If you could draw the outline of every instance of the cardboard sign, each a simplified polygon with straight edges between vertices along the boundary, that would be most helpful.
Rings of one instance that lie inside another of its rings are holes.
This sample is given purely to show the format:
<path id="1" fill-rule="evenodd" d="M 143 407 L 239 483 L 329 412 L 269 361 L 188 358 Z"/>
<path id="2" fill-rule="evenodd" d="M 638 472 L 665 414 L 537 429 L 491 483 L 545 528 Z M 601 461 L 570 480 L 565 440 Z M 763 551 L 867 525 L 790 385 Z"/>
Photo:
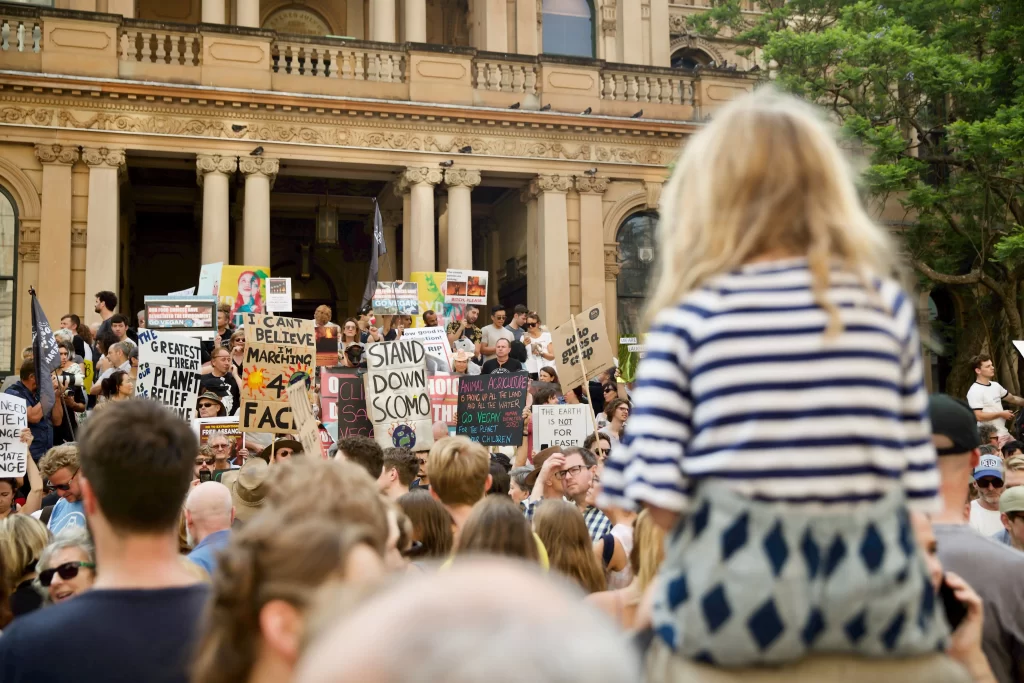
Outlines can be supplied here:
<path id="1" fill-rule="evenodd" d="M 437 313 L 439 324 L 444 328 L 449 322 L 461 320 L 464 315 L 464 305 L 445 302 L 446 280 L 446 272 L 436 272 L 414 271 L 409 276 L 410 281 L 417 283 L 419 294 L 419 311 L 424 312 L 431 309 Z M 413 327 L 426 327 L 421 315 L 413 316 Z"/>
<path id="2" fill-rule="evenodd" d="M 551 446 L 582 446 L 587 437 L 593 432 L 593 419 L 590 406 L 582 404 L 572 404 L 570 405 L 534 405 L 532 409 L 533 435 L 533 450 L 537 452 Z"/>
<path id="3" fill-rule="evenodd" d="M 297 430 L 288 399 L 288 385 L 301 382 L 307 388 L 315 366 L 315 334 L 313 321 L 278 316 L 247 314 L 245 318 L 246 343 L 240 390 L 240 429 L 244 432 L 293 432 Z"/>
<path id="4" fill-rule="evenodd" d="M 587 381 L 596 377 L 614 364 L 614 357 L 609 339 L 602 305 L 598 304 L 578 314 L 555 329 L 552 334 L 556 368 L 563 392 L 571 390 Z M 585 378 L 583 372 L 584 366 L 587 372 Z"/>
<path id="5" fill-rule="evenodd" d="M 448 269 L 446 273 L 445 302 L 453 304 L 467 304 L 486 305 L 487 301 L 488 271 L 483 271 Z"/>
<path id="6" fill-rule="evenodd" d="M 219 287 L 223 263 L 221 262 L 202 264 L 198 283 L 197 292 L 197 296 L 218 296 Z"/>
<path id="7" fill-rule="evenodd" d="M 288 385 L 287 394 L 294 421 L 297 427 L 299 439 L 303 446 L 303 453 L 307 455 L 321 454 L 320 436 L 318 422 L 312 411 L 308 396 L 308 389 L 305 383 L 297 382 Z"/>
<path id="8" fill-rule="evenodd" d="M 451 427 L 457 426 L 456 420 L 457 416 L 459 377 L 450 375 L 437 375 L 428 377 L 428 381 L 432 410 L 432 422 L 443 421 Z"/>
<path id="9" fill-rule="evenodd" d="M 485 445 L 518 446 L 523 442 L 523 416 L 529 384 L 529 374 L 525 371 L 512 373 L 497 375 L 461 376 L 459 381 L 457 433 Z"/>
<path id="10" fill-rule="evenodd" d="M 440 326 L 433 327 L 409 328 L 403 330 L 402 339 L 417 339 L 423 344 L 427 354 L 426 360 L 428 373 L 431 374 L 452 372 L 451 349 L 445 328 Z"/>
<path id="11" fill-rule="evenodd" d="M 222 437 L 226 439 L 230 447 L 229 462 L 235 465 L 243 464 L 238 451 L 245 447 L 244 437 L 240 431 L 238 416 L 232 417 L 198 418 L 192 421 L 193 431 L 198 436 L 200 446 L 210 445 L 211 439 Z M 263 448 L 253 445 L 253 450 L 258 453 Z"/>
<path id="12" fill-rule="evenodd" d="M 374 429 L 367 412 L 363 375 L 353 368 L 335 368 L 321 368 L 321 420 L 328 432 L 334 432 L 339 440 L 351 436 L 374 437 Z"/>
<path id="13" fill-rule="evenodd" d="M 29 446 L 21 441 L 21 431 L 28 426 L 27 419 L 27 403 L 24 399 L 8 394 L 0 394 L 0 478 L 21 477 L 26 476 Z"/>
<path id="14" fill-rule="evenodd" d="M 197 399 L 200 388 L 202 357 L 199 339 L 181 334 L 146 328 L 138 334 L 139 362 L 135 392 L 136 396 L 153 399 L 165 405 L 186 421 L 191 421 L 195 416 Z"/>
<path id="15" fill-rule="evenodd" d="M 184 334 L 204 340 L 212 339 L 217 332 L 217 299 L 213 297 L 198 297 L 146 296 L 144 300 L 145 328 L 167 332 Z"/>
<path id="16" fill-rule="evenodd" d="M 267 291 L 267 300 L 266 305 L 268 312 L 277 313 L 288 312 L 292 312 L 292 299 L 291 278 L 282 278 L 272 277 L 268 278 Z"/>
<path id="17" fill-rule="evenodd" d="M 419 304 L 419 285 L 415 282 L 382 282 L 378 281 L 372 300 L 373 311 L 379 315 L 418 315 L 420 311 Z"/>
<path id="18" fill-rule="evenodd" d="M 382 448 L 405 447 L 415 451 L 427 449 L 432 445 L 432 410 L 428 388 L 427 355 L 422 342 L 411 339 L 402 339 L 397 341 L 372 343 L 366 346 L 367 372 L 365 376 L 367 403 L 376 441 Z"/>

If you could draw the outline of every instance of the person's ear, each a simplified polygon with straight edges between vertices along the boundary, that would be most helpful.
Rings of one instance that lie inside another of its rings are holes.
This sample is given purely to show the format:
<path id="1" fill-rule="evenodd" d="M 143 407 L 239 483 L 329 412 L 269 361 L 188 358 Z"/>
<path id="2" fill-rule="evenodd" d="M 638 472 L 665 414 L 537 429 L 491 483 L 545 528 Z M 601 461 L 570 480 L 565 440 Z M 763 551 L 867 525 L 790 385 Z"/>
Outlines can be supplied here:
<path id="1" fill-rule="evenodd" d="M 184 510 L 184 515 L 187 528 L 188 527 L 192 526 L 193 522 L 191 513 L 186 507 Z"/>
<path id="2" fill-rule="evenodd" d="M 1011 527 L 1011 523 L 1006 513 L 1000 513 L 1000 520 L 1004 528 L 1009 531 Z"/>
<path id="3" fill-rule="evenodd" d="M 264 643 L 279 656 L 291 664 L 295 663 L 298 657 L 302 626 L 302 618 L 297 609 L 288 602 L 279 599 L 269 601 L 259 611 L 259 624 Z"/>
<path id="4" fill-rule="evenodd" d="M 493 482 L 493 478 L 491 474 L 488 474 L 485 483 L 484 490 L 485 495 L 487 491 L 489 491 L 491 487 Z"/>
<path id="5" fill-rule="evenodd" d="M 977 467 L 980 461 L 980 451 L 977 447 L 971 451 L 970 464 L 972 470 Z"/>
<path id="6" fill-rule="evenodd" d="M 434 488 L 432 484 L 429 487 L 429 492 L 432 498 L 433 498 L 439 502 L 441 502 L 441 500 Z"/>
<path id="7" fill-rule="evenodd" d="M 230 521 L 232 525 L 235 520 L 236 516 L 236 508 L 232 505 L 230 516 Z"/>
<path id="8" fill-rule="evenodd" d="M 81 492 L 84 512 L 87 518 L 92 517 L 96 512 L 98 508 L 95 494 L 90 483 L 84 474 L 79 473 L 79 485 Z"/>

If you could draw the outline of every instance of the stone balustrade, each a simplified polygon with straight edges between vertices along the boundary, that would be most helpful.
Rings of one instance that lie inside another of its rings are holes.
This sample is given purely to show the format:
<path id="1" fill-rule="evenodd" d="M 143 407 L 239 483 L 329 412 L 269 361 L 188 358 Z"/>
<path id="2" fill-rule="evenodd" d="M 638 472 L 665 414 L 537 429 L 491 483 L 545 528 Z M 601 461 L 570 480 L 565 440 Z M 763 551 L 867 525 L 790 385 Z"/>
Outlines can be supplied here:
<path id="1" fill-rule="evenodd" d="M 163 23 L 125 19 L 120 27 L 118 57 L 123 62 L 145 64 L 162 64 L 192 67 L 200 65 L 202 52 L 201 37 L 195 28 L 174 29 Z"/>

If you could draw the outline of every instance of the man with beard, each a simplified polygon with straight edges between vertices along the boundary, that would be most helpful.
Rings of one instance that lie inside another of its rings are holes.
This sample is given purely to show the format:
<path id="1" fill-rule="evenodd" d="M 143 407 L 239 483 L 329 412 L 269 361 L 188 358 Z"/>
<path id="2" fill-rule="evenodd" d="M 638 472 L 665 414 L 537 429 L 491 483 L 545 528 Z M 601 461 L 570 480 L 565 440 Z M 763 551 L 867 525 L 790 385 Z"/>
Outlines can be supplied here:
<path id="1" fill-rule="evenodd" d="M 465 306 L 464 319 L 449 323 L 446 330 L 449 343 L 454 346 L 457 341 L 464 338 L 469 340 L 473 345 L 473 357 L 479 357 L 480 353 L 480 344 L 482 335 L 481 330 L 476 324 L 479 316 L 479 308 L 475 305 L 470 304 Z"/>

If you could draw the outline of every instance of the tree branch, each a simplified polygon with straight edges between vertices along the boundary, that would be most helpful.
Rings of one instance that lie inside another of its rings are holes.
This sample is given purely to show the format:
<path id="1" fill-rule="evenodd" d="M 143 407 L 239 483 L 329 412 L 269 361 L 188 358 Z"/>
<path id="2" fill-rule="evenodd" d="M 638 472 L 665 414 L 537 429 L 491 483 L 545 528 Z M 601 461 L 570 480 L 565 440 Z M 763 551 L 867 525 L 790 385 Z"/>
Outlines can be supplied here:
<path id="1" fill-rule="evenodd" d="M 922 261 L 911 257 L 910 262 L 913 267 L 932 280 L 945 284 L 963 285 L 976 284 L 982 281 L 982 274 L 980 268 L 976 268 L 967 274 L 961 275 L 951 275 L 938 272 Z"/>

